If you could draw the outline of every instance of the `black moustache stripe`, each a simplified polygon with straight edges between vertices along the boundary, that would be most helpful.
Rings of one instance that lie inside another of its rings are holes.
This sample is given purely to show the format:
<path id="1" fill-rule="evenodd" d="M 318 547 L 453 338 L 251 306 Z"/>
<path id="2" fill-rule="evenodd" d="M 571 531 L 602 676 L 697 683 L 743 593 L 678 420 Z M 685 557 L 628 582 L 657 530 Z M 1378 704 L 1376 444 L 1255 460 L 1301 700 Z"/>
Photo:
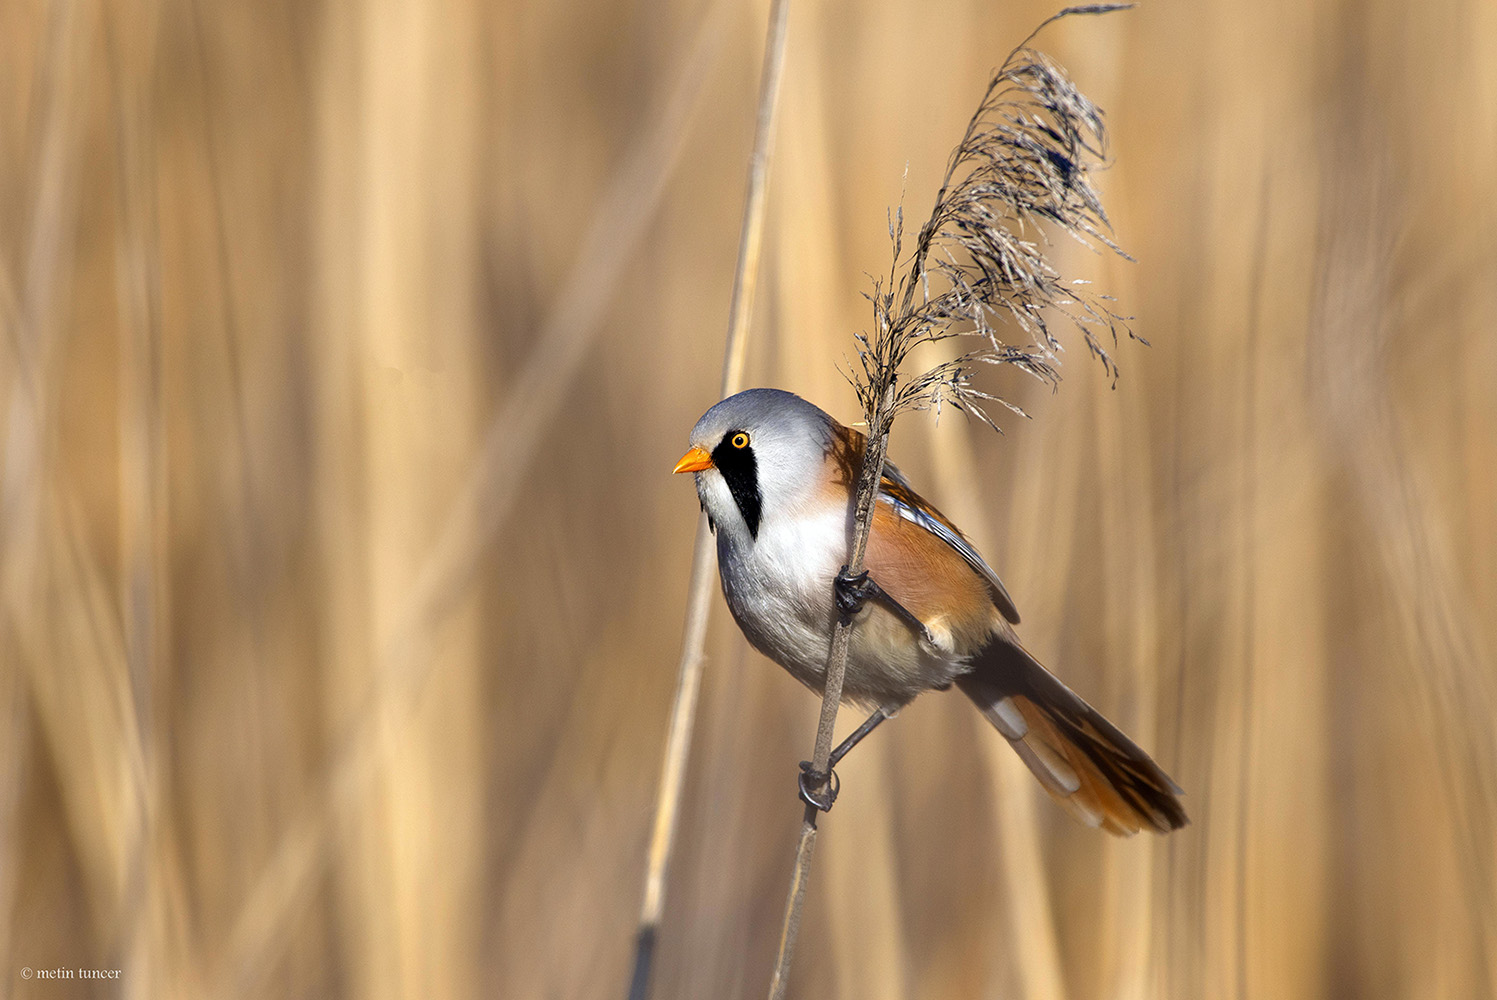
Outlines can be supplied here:
<path id="1" fill-rule="evenodd" d="M 712 453 L 713 462 L 723 477 L 752 537 L 756 539 L 762 512 L 762 500 L 759 488 L 756 460 L 752 447 L 734 448 L 730 442 L 736 432 L 730 430 Z"/>

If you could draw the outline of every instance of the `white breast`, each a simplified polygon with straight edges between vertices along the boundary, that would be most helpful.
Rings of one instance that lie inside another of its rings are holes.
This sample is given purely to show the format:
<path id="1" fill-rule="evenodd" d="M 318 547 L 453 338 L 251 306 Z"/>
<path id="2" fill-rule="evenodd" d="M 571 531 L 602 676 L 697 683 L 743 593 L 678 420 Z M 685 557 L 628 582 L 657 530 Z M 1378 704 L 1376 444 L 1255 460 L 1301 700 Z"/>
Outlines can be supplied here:
<path id="1" fill-rule="evenodd" d="M 719 531 L 718 546 L 720 573 L 725 597 L 734 618 L 752 645 L 819 694 L 822 688 L 835 614 L 831 583 L 847 557 L 846 513 L 833 510 L 811 516 L 766 520 L 756 540 L 750 540 L 745 532 Z M 868 706 L 905 704 L 923 690 L 948 683 L 964 669 L 964 661 L 949 651 L 921 643 L 909 626 L 880 605 L 871 604 L 861 612 L 853 628 L 843 697 Z"/>
<path id="2" fill-rule="evenodd" d="M 845 513 L 835 510 L 807 518 L 769 518 L 752 542 L 735 532 L 718 532 L 718 555 L 724 595 L 737 623 L 753 645 L 805 683 L 818 687 L 829 649 L 830 629 L 833 620 L 832 581 L 846 558 Z"/>

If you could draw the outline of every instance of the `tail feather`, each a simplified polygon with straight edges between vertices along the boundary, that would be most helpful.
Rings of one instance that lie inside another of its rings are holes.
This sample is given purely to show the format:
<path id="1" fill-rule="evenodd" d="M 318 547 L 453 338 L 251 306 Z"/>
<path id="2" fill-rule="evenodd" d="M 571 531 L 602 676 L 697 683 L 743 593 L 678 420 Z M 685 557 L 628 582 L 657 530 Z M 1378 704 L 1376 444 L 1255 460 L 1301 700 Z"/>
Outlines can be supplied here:
<path id="1" fill-rule="evenodd" d="M 1050 794 L 1081 823 L 1126 837 L 1145 827 L 1164 834 L 1189 822 L 1178 797 L 1183 792 L 1149 755 L 1056 678 L 1014 641 L 999 637 L 977 656 L 970 672 L 959 677 L 957 683 L 1013 747 Z"/>

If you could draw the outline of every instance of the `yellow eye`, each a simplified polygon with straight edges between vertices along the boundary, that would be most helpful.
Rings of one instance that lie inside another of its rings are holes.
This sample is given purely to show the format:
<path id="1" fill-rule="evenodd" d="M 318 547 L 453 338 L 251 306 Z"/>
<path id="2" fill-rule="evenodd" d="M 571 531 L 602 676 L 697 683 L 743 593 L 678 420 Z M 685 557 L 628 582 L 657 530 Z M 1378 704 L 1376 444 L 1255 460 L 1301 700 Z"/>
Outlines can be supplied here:
<path id="1" fill-rule="evenodd" d="M 732 446 L 736 449 L 744 449 L 750 444 L 750 436 L 745 432 L 739 431 L 734 434 L 731 439 Z"/>

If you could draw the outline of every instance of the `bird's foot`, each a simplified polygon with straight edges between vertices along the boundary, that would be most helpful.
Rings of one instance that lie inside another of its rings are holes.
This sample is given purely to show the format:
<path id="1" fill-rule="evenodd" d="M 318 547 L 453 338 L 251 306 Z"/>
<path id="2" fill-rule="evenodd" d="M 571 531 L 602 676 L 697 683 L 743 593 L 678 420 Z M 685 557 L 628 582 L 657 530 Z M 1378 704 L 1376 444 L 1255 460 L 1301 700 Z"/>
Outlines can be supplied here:
<path id="1" fill-rule="evenodd" d="M 835 602 L 844 623 L 849 622 L 869 600 L 877 600 L 903 621 L 926 643 L 933 647 L 938 645 L 935 637 L 920 619 L 880 587 L 865 570 L 856 575 L 851 575 L 845 564 L 834 579 Z"/>
<path id="2" fill-rule="evenodd" d="M 867 569 L 855 575 L 850 574 L 848 565 L 844 565 L 834 579 L 834 592 L 836 605 L 844 621 L 849 621 L 859 612 L 869 599 L 879 596 L 882 592 L 876 583 L 871 580 Z"/>
<path id="3" fill-rule="evenodd" d="M 840 781 L 834 769 L 824 773 L 814 770 L 811 761 L 801 761 L 798 781 L 800 797 L 807 804 L 820 811 L 826 812 L 831 809 L 840 790 Z"/>

